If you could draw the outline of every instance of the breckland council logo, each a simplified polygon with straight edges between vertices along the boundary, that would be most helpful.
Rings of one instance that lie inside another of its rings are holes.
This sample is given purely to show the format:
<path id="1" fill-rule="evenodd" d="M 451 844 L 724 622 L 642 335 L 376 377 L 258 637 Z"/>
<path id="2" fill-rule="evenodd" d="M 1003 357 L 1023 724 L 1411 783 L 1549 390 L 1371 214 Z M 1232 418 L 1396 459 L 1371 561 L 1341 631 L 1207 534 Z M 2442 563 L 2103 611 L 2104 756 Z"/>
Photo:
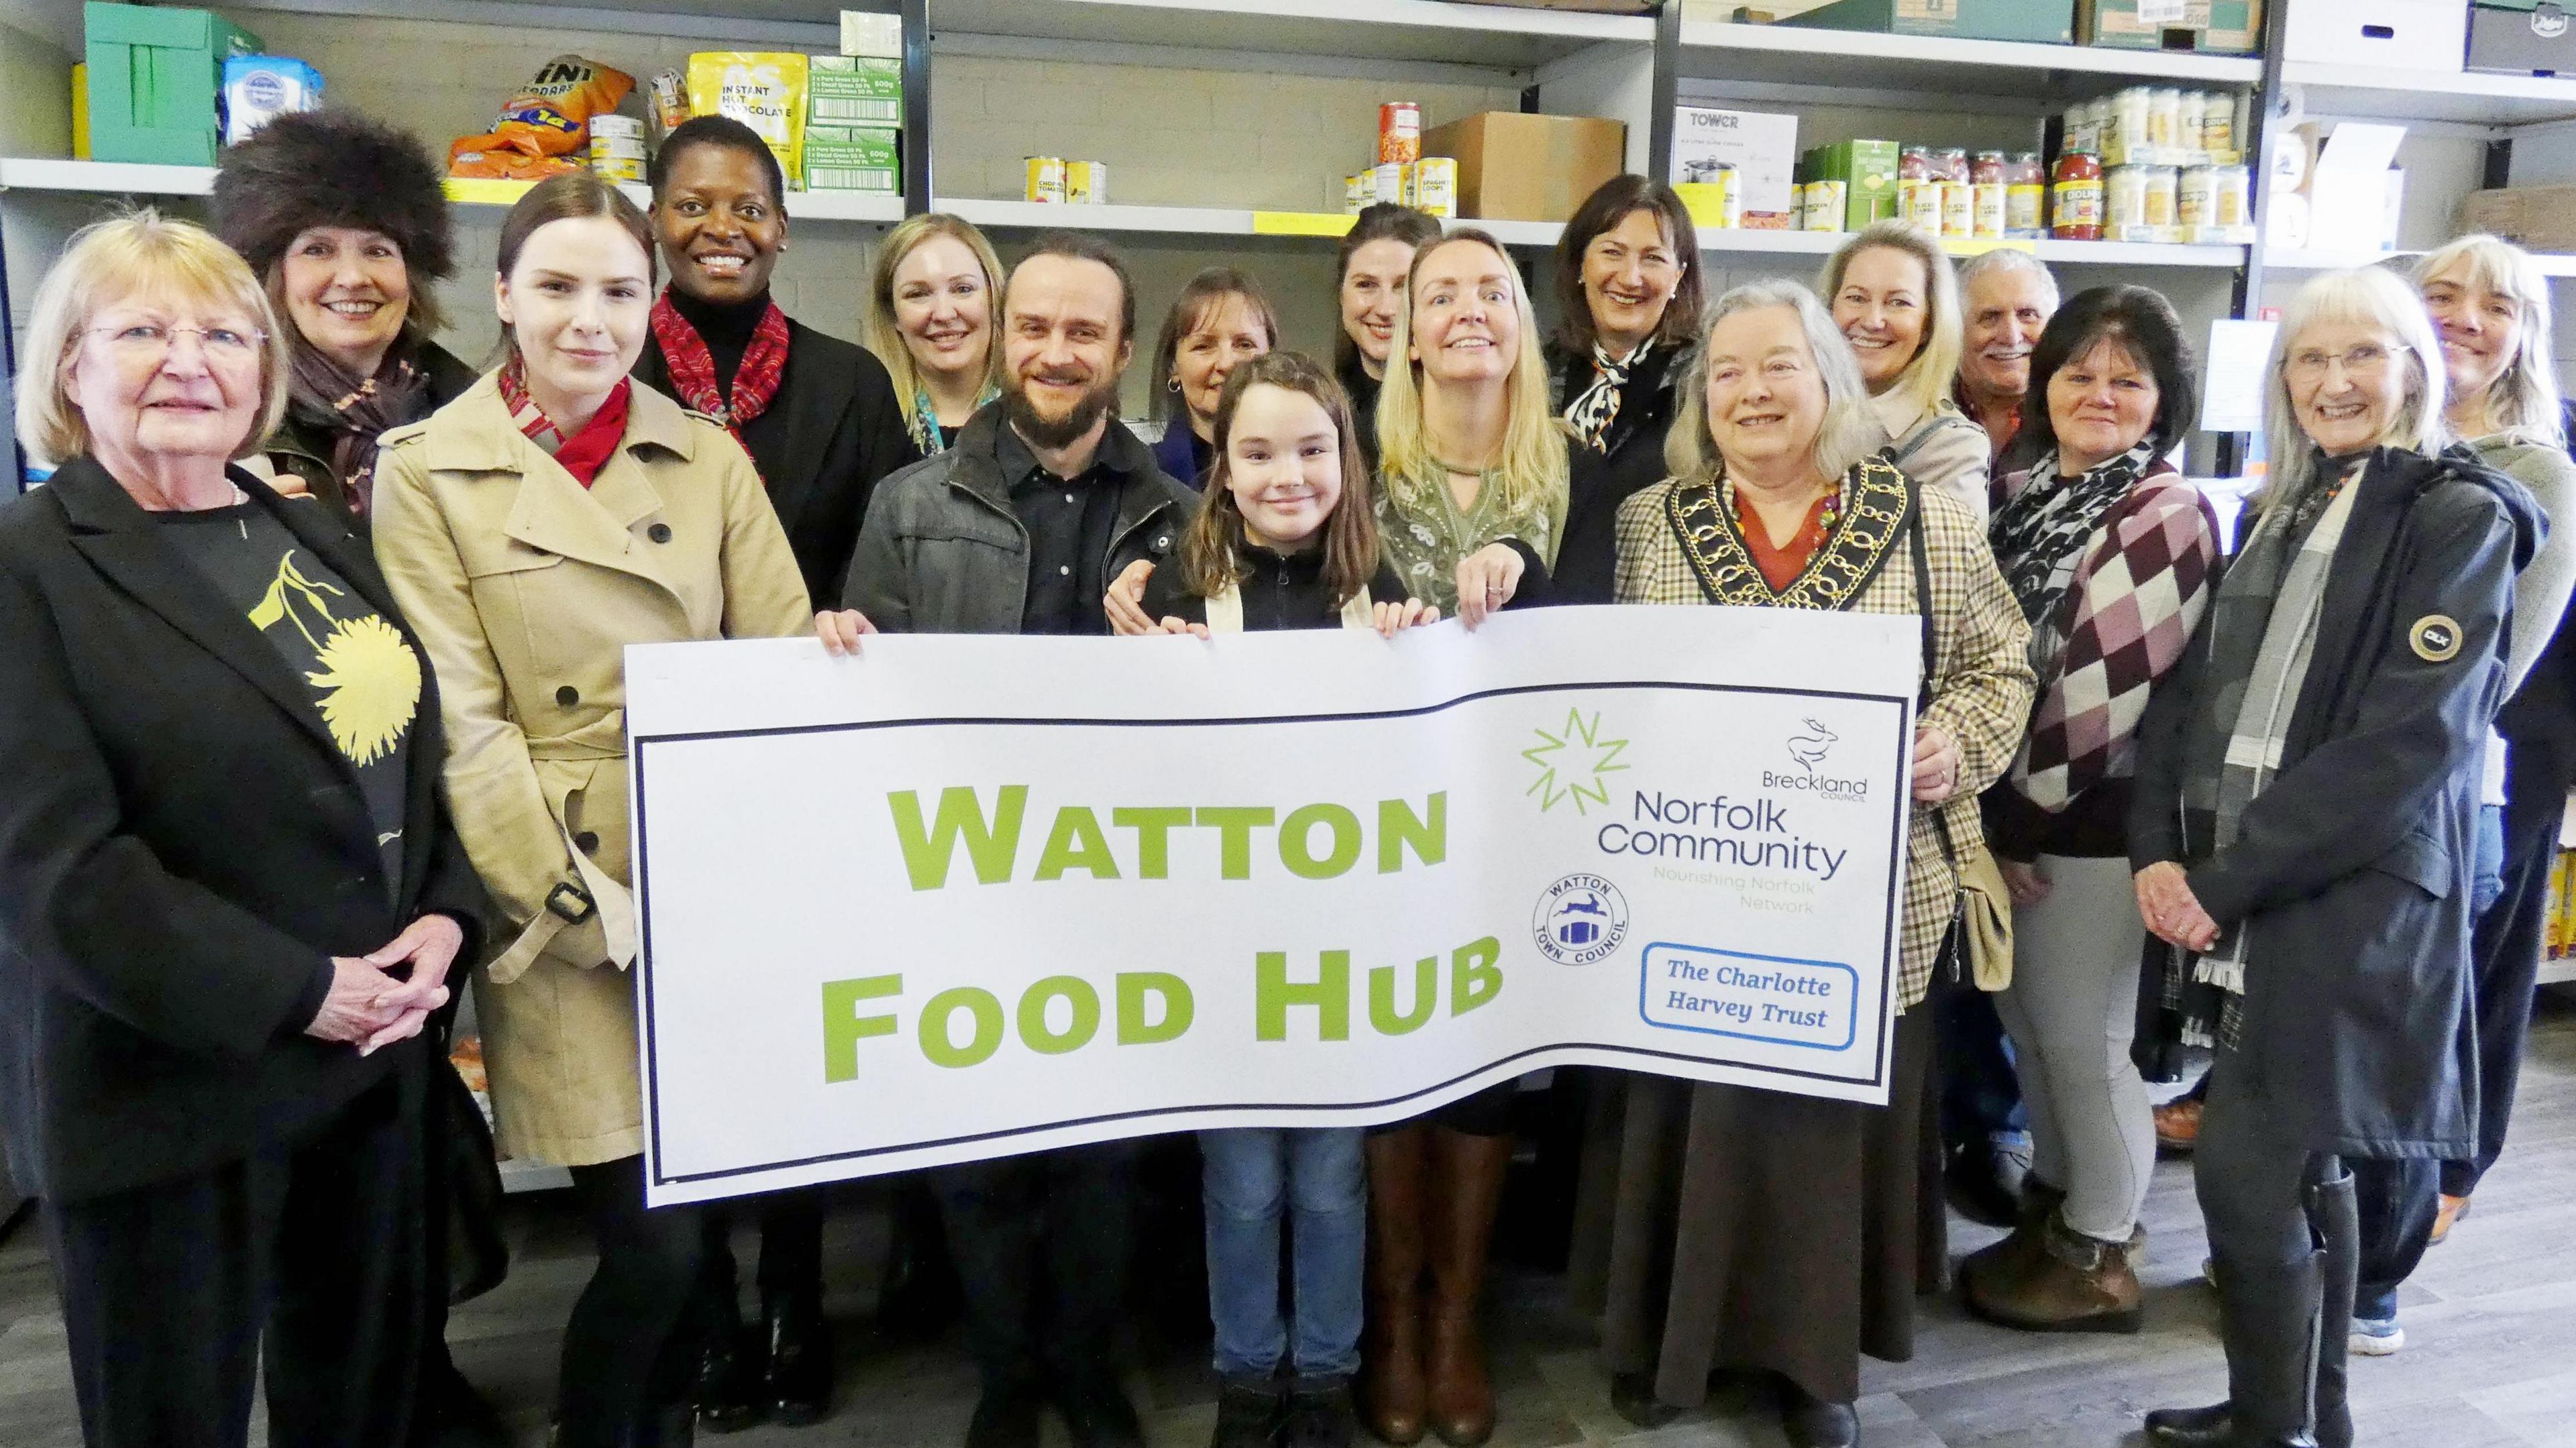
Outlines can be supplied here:
<path id="1" fill-rule="evenodd" d="M 1593 805 L 1609 805 L 1605 774 L 1625 771 L 1631 766 L 1618 760 L 1629 742 L 1623 739 L 1606 739 L 1598 711 L 1587 719 L 1579 709 L 1570 709 L 1564 724 L 1557 733 L 1542 727 L 1533 731 L 1540 742 L 1522 752 L 1522 756 L 1542 772 L 1525 793 L 1540 797 L 1542 812 L 1551 811 L 1561 802 L 1571 800 L 1580 816 Z"/>

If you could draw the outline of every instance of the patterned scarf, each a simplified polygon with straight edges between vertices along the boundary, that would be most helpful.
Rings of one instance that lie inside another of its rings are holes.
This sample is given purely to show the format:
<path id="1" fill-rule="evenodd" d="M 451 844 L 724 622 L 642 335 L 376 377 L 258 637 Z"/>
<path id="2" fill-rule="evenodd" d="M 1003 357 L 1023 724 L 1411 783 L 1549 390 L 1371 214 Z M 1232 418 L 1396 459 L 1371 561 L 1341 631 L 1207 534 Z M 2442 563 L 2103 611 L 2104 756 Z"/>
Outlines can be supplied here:
<path id="1" fill-rule="evenodd" d="M 1998 508 L 1989 526 L 1989 541 L 2006 580 L 2032 628 L 2031 660 L 2044 675 L 2052 669 L 2064 646 L 2068 594 L 2091 540 L 2107 517 L 2129 494 L 2156 456 L 2151 440 L 2070 479 L 2060 477 L 2058 453 L 2048 452 L 2030 470 L 2027 482 Z"/>
<path id="2" fill-rule="evenodd" d="M 587 490 L 623 441 L 632 393 L 632 380 L 622 379 L 590 422 L 575 435 L 567 439 L 530 396 L 526 388 L 523 362 L 515 357 L 505 365 L 496 380 L 500 396 L 513 421 L 526 437 L 548 453 Z"/>
<path id="3" fill-rule="evenodd" d="M 916 446 L 925 457 L 945 450 L 944 431 L 931 398 L 926 388 L 916 388 L 908 422 L 908 429 Z M 1000 397 L 999 386 L 988 383 L 979 395 L 974 410 L 978 411 Z"/>
<path id="4" fill-rule="evenodd" d="M 1622 358 L 1614 359 L 1596 342 L 1592 350 L 1594 373 L 1591 383 L 1568 403 L 1562 415 L 1565 421 L 1574 428 L 1583 443 L 1597 451 L 1607 451 L 1609 434 L 1619 414 L 1629 374 L 1652 351 L 1656 340 L 1650 336 Z"/>
<path id="5" fill-rule="evenodd" d="M 779 392 L 788 356 L 790 333 L 786 317 L 773 301 L 767 305 L 736 371 L 729 395 L 719 386 L 712 354 L 698 332 L 677 310 L 666 289 L 650 311 L 650 326 L 663 355 L 671 385 L 683 404 L 714 419 L 742 443 L 741 427 L 761 417 Z"/>
<path id="6" fill-rule="evenodd" d="M 2185 864 L 2205 860 L 2238 839 L 2246 807 L 2276 777 L 2286 751 L 2288 730 L 2305 684 L 2334 557 L 2351 511 L 2356 481 L 2370 460 L 2366 457 L 2342 466 L 2319 457 L 2307 492 L 2260 520 L 2219 586 L 2205 672 L 2184 732 L 2181 807 Z M 2241 1040 L 2244 973 L 2250 946 L 2250 919 L 2226 927 L 2208 953 L 2171 952 L 2163 993 L 2164 1005 L 2180 1014 L 2186 1044 L 2234 1047 Z"/>
<path id="7" fill-rule="evenodd" d="M 411 361 L 407 333 L 387 353 L 373 376 L 360 379 L 317 349 L 307 346 L 293 347 L 289 410 L 299 423 L 331 438 L 328 462 L 333 474 L 343 480 L 351 511 L 362 518 L 369 508 L 378 441 L 383 431 L 417 421 L 426 413 L 427 375 Z"/>

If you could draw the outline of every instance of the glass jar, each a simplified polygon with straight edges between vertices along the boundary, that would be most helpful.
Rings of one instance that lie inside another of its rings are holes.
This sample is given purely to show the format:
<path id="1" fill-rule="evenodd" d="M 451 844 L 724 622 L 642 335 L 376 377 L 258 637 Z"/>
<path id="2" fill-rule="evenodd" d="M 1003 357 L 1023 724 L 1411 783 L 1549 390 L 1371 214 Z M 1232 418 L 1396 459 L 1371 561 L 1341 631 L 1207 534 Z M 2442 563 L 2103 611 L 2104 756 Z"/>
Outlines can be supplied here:
<path id="1" fill-rule="evenodd" d="M 2104 203 L 2103 218 L 2107 235 L 2114 239 L 2126 239 L 2129 231 L 2146 225 L 2146 196 L 2148 167 L 2129 165 L 2108 167 L 2104 180 Z"/>
<path id="2" fill-rule="evenodd" d="M 2205 104 L 2202 118 L 2201 149 L 2216 162 L 2237 152 L 2236 111 L 2235 99 L 2223 93 L 2207 93 L 2202 97 Z"/>
<path id="3" fill-rule="evenodd" d="M 1932 153 L 1932 174 L 1943 181 L 1962 184 L 1973 183 L 1973 169 L 1967 151 L 1962 148 L 1941 148 Z"/>
<path id="4" fill-rule="evenodd" d="M 2097 153 L 2109 163 L 2121 164 L 2148 144 L 2151 105 L 2149 88 L 2140 86 L 2124 90 L 2102 103 L 2108 108 L 2108 118 L 2103 128 Z"/>
<path id="5" fill-rule="evenodd" d="M 2078 150 L 2060 154 L 2052 176 L 2052 235 L 2059 240 L 2091 241 L 2101 239 L 2104 196 L 2103 169 L 2096 154 Z"/>
<path id="6" fill-rule="evenodd" d="M 2178 203 L 2178 170 L 2171 166 L 2151 166 L 2142 168 L 2142 222 L 2147 227 L 2168 232 L 2177 225 Z"/>
<path id="7" fill-rule="evenodd" d="M 2212 167 L 2211 225 L 2231 228 L 2250 225 L 2250 169 L 2241 163 Z"/>
<path id="8" fill-rule="evenodd" d="M 2160 87 L 2149 92 L 2146 126 L 2146 143 L 2150 148 L 2167 149 L 2179 147 L 2181 93 L 2178 88 Z"/>
<path id="9" fill-rule="evenodd" d="M 1900 182 L 1932 179 L 1934 175 L 1930 149 L 1923 146 L 1903 146 L 1900 151 L 1896 177 Z"/>

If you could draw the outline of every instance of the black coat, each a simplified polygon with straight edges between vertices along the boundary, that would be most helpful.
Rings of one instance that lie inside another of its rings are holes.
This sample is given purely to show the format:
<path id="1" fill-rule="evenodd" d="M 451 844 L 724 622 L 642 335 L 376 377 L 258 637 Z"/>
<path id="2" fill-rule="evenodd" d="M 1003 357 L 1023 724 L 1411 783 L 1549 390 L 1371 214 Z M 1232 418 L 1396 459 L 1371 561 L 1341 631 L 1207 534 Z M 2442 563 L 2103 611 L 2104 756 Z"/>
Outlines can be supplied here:
<path id="1" fill-rule="evenodd" d="M 1675 416 L 1678 349 L 1661 343 L 1630 372 L 1603 450 L 1576 441 L 1570 449 L 1568 510 L 1552 576 L 1559 603 L 1614 603 L 1618 508 L 1633 494 L 1668 477 L 1663 450 Z M 1549 349 L 1556 407 L 1560 410 L 1594 378 L 1590 354 Z"/>
<path id="2" fill-rule="evenodd" d="M 769 407 L 742 428 L 743 439 L 763 479 L 816 608 L 839 594 L 874 487 L 882 478 L 920 459 L 906 426 L 906 404 L 897 399 L 887 369 L 867 350 L 791 320 L 788 356 L 779 391 Z M 635 380 L 676 398 L 658 342 L 649 341 L 632 372 Z"/>
<path id="3" fill-rule="evenodd" d="M 467 928 L 456 976 L 478 951 L 486 897 L 445 814 L 438 787 L 444 752 L 434 680 L 426 673 L 410 739 L 403 878 L 390 890 L 361 788 L 306 691 L 268 642 L 165 540 L 152 520 L 96 462 L 75 458 L 40 489 L 0 508 L 0 759 L 0 1082 L 11 1170 L 23 1189 L 58 1201 L 86 1199 L 196 1174 L 309 1130 L 378 1079 L 419 1039 L 368 1056 L 303 1036 L 329 957 L 365 955 L 425 913 L 449 913 Z M 365 544 L 328 508 L 286 501 L 238 468 L 232 478 L 389 621 L 401 619 Z"/>
<path id="4" fill-rule="evenodd" d="M 335 470 L 332 461 L 337 434 L 299 418 L 291 409 L 262 448 L 273 468 L 303 481 L 309 494 L 335 509 L 346 520 L 355 520 L 362 535 L 365 523 L 354 514 L 345 481 Z M 415 361 L 425 381 L 413 414 L 402 422 L 417 422 L 461 395 L 478 380 L 478 374 L 438 344 L 423 344 Z"/>
<path id="5" fill-rule="evenodd" d="M 2252 919 L 2241 1060 L 2245 1083 L 2272 1110 L 2277 1130 L 2319 1152 L 2374 1158 L 2466 1158 L 2476 1151 L 2477 1071 L 2469 987 L 2470 875 L 2485 736 L 2504 695 L 2503 647 L 2515 574 L 2537 548 L 2540 512 L 2526 489 L 2457 452 L 2437 460 L 2383 450 L 2362 477 L 2331 572 L 2306 681 L 2294 708 L 2280 772 L 2246 809 L 2239 839 L 2189 870 L 2190 889 L 2221 926 Z M 2134 866 L 2182 859 L 2180 808 L 2184 725 L 2202 688 L 2215 608 L 2174 671 L 2155 693 L 2141 728 L 2130 846 Z M 2459 632 L 2457 651 L 2429 659 L 2418 647 L 2417 624 L 2441 615 Z"/>

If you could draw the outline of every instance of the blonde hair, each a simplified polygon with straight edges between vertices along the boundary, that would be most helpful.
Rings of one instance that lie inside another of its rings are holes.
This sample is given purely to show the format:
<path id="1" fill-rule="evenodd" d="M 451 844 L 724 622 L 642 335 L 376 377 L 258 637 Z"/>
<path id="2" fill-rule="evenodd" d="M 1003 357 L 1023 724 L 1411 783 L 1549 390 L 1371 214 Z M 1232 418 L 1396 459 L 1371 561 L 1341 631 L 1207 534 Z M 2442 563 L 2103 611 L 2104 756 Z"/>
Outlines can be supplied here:
<path id="1" fill-rule="evenodd" d="M 2293 349 L 2309 327 L 2347 323 L 2380 328 L 2395 336 L 2407 381 L 2406 398 L 2376 443 L 2433 457 L 2453 441 L 2444 417 L 2445 372 L 2439 364 L 2439 341 L 2418 294 L 2392 271 L 2374 266 L 2326 273 L 2307 282 L 2287 307 L 2276 337 L 2266 380 L 2266 431 L 2269 453 L 2268 480 L 2256 503 L 2258 511 L 2278 500 L 2298 498 L 2314 480 L 2317 446 L 2300 426 L 2288 386 L 2287 365 Z"/>
<path id="2" fill-rule="evenodd" d="M 16 395 L 15 428 L 32 455 L 54 465 L 91 452 L 94 439 L 80 410 L 68 393 L 69 366 L 92 319 L 105 307 L 138 296 L 236 307 L 261 330 L 261 407 L 234 457 L 254 455 L 285 415 L 291 360 L 289 342 L 263 285 L 240 256 L 204 228 L 148 208 L 91 224 L 77 233 L 38 289 L 27 334 L 26 365 Z"/>
<path id="3" fill-rule="evenodd" d="M 2464 284 L 2513 301 L 2517 309 L 2516 353 L 2489 389 L 2484 406 L 2497 429 L 2554 449 L 2566 446 L 2559 382 L 2555 374 L 2551 296 L 2548 281 L 2534 258 L 2519 247 L 2489 234 L 2474 234 L 2454 240 L 2421 258 L 2414 272 L 2419 293 L 2454 267 L 2466 263 Z"/>
<path id="4" fill-rule="evenodd" d="M 1679 387 L 1679 407 L 1667 436 L 1664 458 L 1670 476 L 1693 484 L 1715 480 L 1723 464 L 1707 412 L 1708 342 L 1716 327 L 1728 318 L 1756 310 L 1785 306 L 1796 315 L 1817 367 L 1825 393 L 1825 411 L 1810 452 L 1819 473 L 1838 480 L 1884 447 L 1884 432 L 1872 408 L 1858 361 L 1819 298 L 1796 281 L 1776 280 L 1736 286 L 1719 298 L 1688 358 Z"/>
<path id="5" fill-rule="evenodd" d="M 970 222 L 952 214 L 935 212 L 909 217 L 894 227 L 877 250 L 872 270 L 866 317 L 867 346 L 887 369 L 909 427 L 919 428 L 914 402 L 923 389 L 921 373 L 903 337 L 893 305 L 896 268 L 918 247 L 937 236 L 957 240 L 973 253 L 985 274 L 987 302 L 987 351 L 984 390 L 999 389 L 1003 378 L 1003 350 L 999 341 L 1005 273 L 995 249 L 983 233 Z"/>
<path id="6" fill-rule="evenodd" d="M 1549 495 L 1564 493 L 1569 469 L 1568 434 L 1554 411 L 1536 316 L 1521 274 L 1499 241 L 1479 228 L 1462 228 L 1416 250 L 1397 312 L 1394 334 L 1399 348 L 1411 347 L 1414 295 L 1420 270 L 1428 258 L 1450 244 L 1473 243 L 1486 247 L 1499 259 L 1510 284 L 1519 330 L 1518 348 L 1506 386 L 1506 433 L 1498 465 L 1500 501 L 1507 511 L 1518 511 Z M 1401 353 L 1391 353 L 1376 415 L 1385 488 L 1400 502 L 1418 502 L 1421 488 L 1445 474 L 1447 464 L 1433 455 L 1425 424 L 1419 359 L 1392 366 Z"/>
<path id="7" fill-rule="evenodd" d="M 1887 391 L 1909 402 L 1915 415 L 1929 413 L 1951 395 L 1963 348 L 1963 330 L 1959 289 L 1952 263 L 1938 241 L 1918 227 L 1898 219 L 1873 223 L 1831 255 L 1821 274 L 1817 291 L 1829 309 L 1842 286 L 1851 262 L 1861 252 L 1875 248 L 1898 251 L 1917 259 L 1926 274 L 1925 313 L 1918 350 Z"/>

